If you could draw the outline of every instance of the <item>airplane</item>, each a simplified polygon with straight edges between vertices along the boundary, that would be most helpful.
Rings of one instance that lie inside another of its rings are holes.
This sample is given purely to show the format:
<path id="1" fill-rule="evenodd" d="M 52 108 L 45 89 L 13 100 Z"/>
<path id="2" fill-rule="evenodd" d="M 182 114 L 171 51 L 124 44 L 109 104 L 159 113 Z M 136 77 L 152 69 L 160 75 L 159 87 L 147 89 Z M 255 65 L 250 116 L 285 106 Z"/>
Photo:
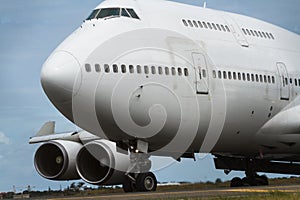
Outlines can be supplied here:
<path id="1" fill-rule="evenodd" d="M 54 135 L 54 122 L 47 122 L 37 135 L 30 139 L 30 143 L 43 143 L 35 153 L 35 167 L 42 177 L 53 180 L 82 179 L 88 183 L 97 185 L 122 184 L 125 192 L 142 191 L 155 191 L 157 186 L 156 176 L 150 171 L 153 164 L 149 158 L 153 156 L 169 157 L 180 162 L 181 158 L 195 159 L 196 153 L 209 153 L 213 155 L 216 169 L 222 169 L 226 173 L 233 171 L 245 171 L 245 178 L 234 177 L 231 181 L 231 187 L 263 185 L 268 185 L 268 178 L 263 175 L 259 176 L 257 172 L 300 175 L 300 127 L 300 97 L 300 40 L 299 35 L 263 21 L 242 15 L 163 0 L 106 0 L 96 7 L 78 29 L 65 39 L 49 57 L 42 67 L 41 82 L 44 91 L 51 102 L 65 117 L 83 130 L 81 131 Z"/>

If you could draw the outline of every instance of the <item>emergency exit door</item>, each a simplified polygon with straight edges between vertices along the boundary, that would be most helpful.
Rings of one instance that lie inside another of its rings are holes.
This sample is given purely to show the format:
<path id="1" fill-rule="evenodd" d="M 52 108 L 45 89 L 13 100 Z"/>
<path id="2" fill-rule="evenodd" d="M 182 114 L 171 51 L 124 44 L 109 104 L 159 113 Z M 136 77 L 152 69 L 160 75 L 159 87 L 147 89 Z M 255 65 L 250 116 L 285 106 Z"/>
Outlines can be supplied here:
<path id="1" fill-rule="evenodd" d="M 209 92 L 209 76 L 208 72 L 207 63 L 204 55 L 200 53 L 192 53 L 193 60 L 194 64 L 195 72 L 196 86 L 196 90 L 197 94 L 208 94 Z"/>
<path id="2" fill-rule="evenodd" d="M 289 100 L 290 96 L 290 87 L 288 73 L 287 69 L 284 63 L 277 63 L 277 68 L 280 80 L 280 96 L 281 100 Z"/>

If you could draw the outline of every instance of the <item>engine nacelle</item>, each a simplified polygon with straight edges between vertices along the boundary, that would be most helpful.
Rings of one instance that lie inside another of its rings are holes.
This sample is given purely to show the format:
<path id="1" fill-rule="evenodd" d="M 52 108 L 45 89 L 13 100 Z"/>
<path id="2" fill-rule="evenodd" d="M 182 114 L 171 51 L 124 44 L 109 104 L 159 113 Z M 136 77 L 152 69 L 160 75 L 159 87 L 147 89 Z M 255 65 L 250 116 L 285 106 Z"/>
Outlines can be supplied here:
<path id="1" fill-rule="evenodd" d="M 124 154 L 117 152 L 117 148 L 115 143 L 105 140 L 98 140 L 87 143 L 79 152 L 77 158 L 77 171 L 81 178 L 88 183 L 98 185 L 120 184 L 125 182 L 125 174 L 130 164 L 130 158 L 129 154 Z"/>
<path id="2" fill-rule="evenodd" d="M 82 147 L 82 144 L 76 142 L 70 141 L 59 140 L 55 140 L 46 143 L 40 146 L 37 150 L 35 154 L 34 160 L 34 164 L 37 171 L 41 176 L 47 179 L 54 180 L 68 180 L 81 179 L 77 172 L 76 167 L 76 158 L 78 153 Z"/>

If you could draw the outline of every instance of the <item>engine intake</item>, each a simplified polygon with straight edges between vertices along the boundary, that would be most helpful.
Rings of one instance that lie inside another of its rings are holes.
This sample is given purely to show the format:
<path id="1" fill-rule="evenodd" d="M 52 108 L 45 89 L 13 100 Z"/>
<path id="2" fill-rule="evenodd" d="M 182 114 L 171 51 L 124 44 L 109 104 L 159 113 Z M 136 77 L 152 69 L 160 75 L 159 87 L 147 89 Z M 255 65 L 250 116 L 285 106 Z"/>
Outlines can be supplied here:
<path id="1" fill-rule="evenodd" d="M 42 177 L 52 180 L 69 180 L 80 179 L 80 178 L 76 170 L 76 157 L 79 151 L 83 146 L 79 143 L 70 141 L 57 140 L 51 141 L 44 144 L 40 146 L 37 150 L 35 154 L 34 160 L 34 164 L 37 171 Z"/>
<path id="2" fill-rule="evenodd" d="M 129 155 L 120 153 L 116 151 L 116 144 L 112 142 L 105 140 L 97 140 L 86 144 L 79 152 L 77 158 L 77 171 L 81 178 L 85 181 L 91 184 L 98 185 L 120 184 L 124 182 L 125 178 L 125 174 L 128 169 L 130 162 Z"/>

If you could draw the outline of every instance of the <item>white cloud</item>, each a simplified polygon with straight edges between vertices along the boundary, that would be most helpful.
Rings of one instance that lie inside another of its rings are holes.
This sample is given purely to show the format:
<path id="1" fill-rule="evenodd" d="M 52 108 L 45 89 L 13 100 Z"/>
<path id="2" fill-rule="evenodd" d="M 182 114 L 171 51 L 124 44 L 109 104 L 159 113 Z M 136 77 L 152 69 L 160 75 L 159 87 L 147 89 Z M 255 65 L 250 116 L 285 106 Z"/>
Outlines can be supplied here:
<path id="1" fill-rule="evenodd" d="M 0 132 L 0 144 L 10 144 L 10 140 L 4 133 Z"/>

